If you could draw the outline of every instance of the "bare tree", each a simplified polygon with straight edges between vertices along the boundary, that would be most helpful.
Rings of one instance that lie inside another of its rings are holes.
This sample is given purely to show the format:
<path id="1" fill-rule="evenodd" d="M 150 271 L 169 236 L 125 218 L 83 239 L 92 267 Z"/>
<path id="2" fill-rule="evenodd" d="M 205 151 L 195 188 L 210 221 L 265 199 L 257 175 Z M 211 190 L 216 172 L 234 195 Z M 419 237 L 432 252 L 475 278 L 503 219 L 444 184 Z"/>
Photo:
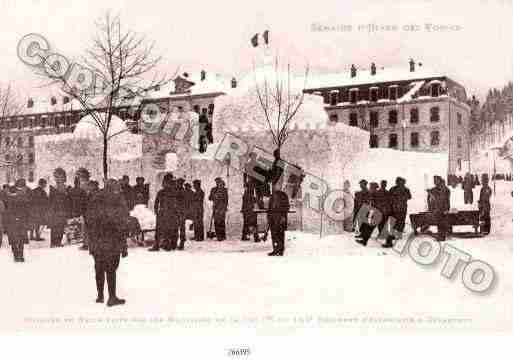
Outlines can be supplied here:
<path id="1" fill-rule="evenodd" d="M 20 98 L 21 97 L 11 84 L 0 84 L 0 131 L 4 132 L 11 117 L 15 117 L 22 114 L 24 106 Z M 0 144 L 1 152 L 3 156 L 0 159 L 0 166 L 11 172 L 11 176 L 15 176 L 15 170 L 21 161 L 20 152 L 15 141 L 4 142 Z M 1 135 L 2 141 L 4 137 L 2 132 L 2 137 Z"/>
<path id="2" fill-rule="evenodd" d="M 255 81 L 255 87 L 259 105 L 263 113 L 265 125 L 270 134 L 275 145 L 280 150 L 292 131 L 292 125 L 296 115 L 303 103 L 304 97 L 304 92 L 302 91 L 306 86 L 309 71 L 308 66 L 305 68 L 303 89 L 296 93 L 297 88 L 293 88 L 290 64 L 286 65 L 286 72 L 284 75 L 280 72 L 278 58 L 276 58 L 271 79 L 267 78 L 265 74 L 262 82 L 259 82 L 256 77 L 256 69 L 254 65 Z"/>
<path id="3" fill-rule="evenodd" d="M 47 69 L 49 67 L 54 71 L 35 71 L 50 80 L 45 86 L 57 84 L 63 93 L 78 101 L 85 115 L 89 115 L 100 132 L 103 142 L 103 173 L 105 180 L 108 176 L 108 153 L 109 141 L 115 136 L 121 133 L 109 133 L 112 117 L 119 105 L 141 105 L 135 100 L 143 98 L 148 90 L 157 88 L 168 83 L 169 79 L 164 76 L 158 76 L 156 69 L 162 57 L 154 55 L 155 43 L 144 36 L 124 27 L 119 16 L 107 12 L 95 22 L 96 32 L 92 39 L 92 43 L 81 59 L 82 65 L 103 82 L 101 89 L 96 82 L 91 91 L 81 89 L 65 75 L 55 76 L 59 69 L 42 59 Z M 99 89 L 102 94 L 97 94 Z"/>

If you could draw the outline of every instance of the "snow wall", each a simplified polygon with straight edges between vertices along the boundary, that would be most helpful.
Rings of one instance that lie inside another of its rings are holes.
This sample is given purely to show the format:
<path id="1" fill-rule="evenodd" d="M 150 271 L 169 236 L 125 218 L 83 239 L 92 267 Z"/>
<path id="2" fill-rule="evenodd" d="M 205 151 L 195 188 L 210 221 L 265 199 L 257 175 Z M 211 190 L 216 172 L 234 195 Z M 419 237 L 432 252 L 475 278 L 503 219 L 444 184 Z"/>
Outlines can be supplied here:
<path id="1" fill-rule="evenodd" d="M 55 168 L 61 167 L 66 171 L 68 184 L 72 185 L 75 171 L 80 167 L 85 167 L 91 172 L 91 179 L 99 181 L 101 186 L 103 179 L 103 167 L 102 163 L 103 146 L 101 138 L 79 138 L 69 133 L 64 134 L 35 136 L 35 179 L 43 178 L 47 179 L 48 183 L 53 184 L 53 172 Z M 110 140 L 108 153 L 109 177 L 118 178 L 125 174 L 130 176 L 131 184 L 135 184 L 135 177 L 142 175 L 142 136 L 126 133 L 117 138 L 115 137 Z"/>

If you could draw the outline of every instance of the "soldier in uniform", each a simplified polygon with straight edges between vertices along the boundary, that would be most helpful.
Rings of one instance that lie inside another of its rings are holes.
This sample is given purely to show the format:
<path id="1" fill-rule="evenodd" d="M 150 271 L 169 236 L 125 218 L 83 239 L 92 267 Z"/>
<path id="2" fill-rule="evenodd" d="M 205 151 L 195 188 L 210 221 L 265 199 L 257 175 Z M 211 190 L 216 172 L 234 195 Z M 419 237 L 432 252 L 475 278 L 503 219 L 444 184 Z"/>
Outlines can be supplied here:
<path id="1" fill-rule="evenodd" d="M 482 234 L 489 235 L 491 228 L 491 219 L 490 215 L 491 209 L 490 198 L 492 194 L 492 191 L 489 185 L 489 180 L 488 175 L 484 174 L 481 179 L 482 187 L 480 191 L 480 195 L 478 205 L 480 215 L 480 219 L 483 223 L 480 229 Z"/>
<path id="2" fill-rule="evenodd" d="M 228 193 L 223 180 L 219 176 L 215 180 L 216 186 L 212 188 L 209 196 L 209 200 L 213 202 L 213 212 L 214 224 L 216 236 L 218 241 L 222 241 L 226 239 L 226 227 L 225 222 L 228 203 Z"/>
<path id="3" fill-rule="evenodd" d="M 463 181 L 462 186 L 464 193 L 464 204 L 473 204 L 473 195 L 474 181 L 472 176 L 470 173 L 466 173 L 465 177 Z"/>
<path id="4" fill-rule="evenodd" d="M 18 179 L 5 198 L 6 206 L 6 224 L 9 243 L 11 246 L 15 262 L 24 262 L 24 245 L 27 240 L 27 230 L 29 229 L 27 225 L 29 218 L 30 196 L 26 188 L 26 183 L 24 179 Z"/>
<path id="5" fill-rule="evenodd" d="M 204 241 L 204 200 L 205 194 L 201 187 L 201 181 L 197 179 L 193 181 L 194 191 L 192 197 L 192 211 L 194 230 L 194 239 L 197 241 Z"/>
<path id="6" fill-rule="evenodd" d="M 445 182 L 440 176 L 435 176 L 434 180 L 435 182 L 435 187 L 429 190 L 431 198 L 432 204 L 432 215 L 433 215 L 438 228 L 438 241 L 445 241 L 447 234 L 449 230 L 449 225 L 447 222 L 447 217 L 446 215 L 450 208 L 450 191 L 445 184 Z"/>
<path id="7" fill-rule="evenodd" d="M 387 189 L 387 180 L 381 180 L 380 187 L 376 194 L 376 199 L 375 204 L 377 209 L 381 212 L 382 216 L 380 223 L 378 225 L 378 230 L 380 235 L 381 235 L 389 217 L 391 213 L 391 201 L 389 192 Z"/>
<path id="8" fill-rule="evenodd" d="M 381 219 L 376 223 L 376 218 L 374 217 L 375 211 L 379 205 L 380 199 L 382 196 L 378 191 L 379 185 L 375 182 L 371 182 L 369 186 L 369 191 L 366 196 L 366 201 L 361 205 L 369 205 L 370 212 L 367 215 L 367 220 L 360 224 L 361 240 L 356 240 L 356 242 L 364 246 L 366 246 L 376 226 L 376 224 L 381 222 Z M 379 214 L 376 216 L 379 217 Z M 377 212 L 380 213 L 381 211 Z"/>
<path id="9" fill-rule="evenodd" d="M 186 195 L 184 187 L 185 180 L 183 178 L 179 178 L 176 182 L 177 204 L 178 217 L 178 221 L 179 243 L 177 249 L 182 251 L 184 248 L 184 244 L 186 240 L 185 222 L 187 213 L 187 206 L 189 205 L 185 200 L 185 195 Z"/>
<path id="10" fill-rule="evenodd" d="M 242 236 L 241 241 L 247 241 L 250 239 L 248 237 L 252 231 L 253 232 L 254 242 L 260 242 L 256 228 L 257 226 L 257 215 L 254 210 L 256 199 L 254 196 L 252 191 L 246 186 L 243 194 L 241 211 L 243 215 L 243 223 Z"/>
<path id="11" fill-rule="evenodd" d="M 361 223 L 355 223 L 359 211 L 363 204 L 365 204 L 369 202 L 369 192 L 367 186 L 367 182 L 365 179 L 361 179 L 359 183 L 360 187 L 360 191 L 355 192 L 354 200 L 353 217 L 354 228 L 356 229 L 360 227 Z M 357 238 L 361 238 L 360 234 Z"/>
<path id="12" fill-rule="evenodd" d="M 162 189 L 158 191 L 154 205 L 154 211 L 156 215 L 156 222 L 155 244 L 149 251 L 158 251 L 161 247 L 161 239 L 162 241 L 162 248 L 168 251 L 176 249 L 176 244 L 178 236 L 178 213 L 177 200 L 178 202 L 176 183 L 171 173 L 167 173 L 164 177 L 162 183 Z"/>
<path id="13" fill-rule="evenodd" d="M 37 241 L 42 241 L 40 234 L 41 228 L 43 225 L 47 224 L 46 217 L 48 209 L 48 196 L 45 189 L 47 185 L 47 181 L 42 178 L 38 182 L 38 187 L 32 190 L 31 197 L 32 207 L 30 211 L 31 217 L 31 223 L 32 227 L 30 230 L 30 239 Z"/>
<path id="14" fill-rule="evenodd" d="M 133 188 L 133 193 L 134 205 L 142 204 L 146 206 L 148 206 L 149 198 L 149 184 L 145 184 L 145 178 L 143 177 L 137 177 L 136 180 L 136 184 Z"/>
<path id="15" fill-rule="evenodd" d="M 286 193 L 282 191 L 277 183 L 275 183 L 269 202 L 268 217 L 268 221 L 270 228 L 272 240 L 273 251 L 267 254 L 270 256 L 283 256 L 285 248 L 285 232 L 287 229 L 287 219 L 290 208 L 289 198 Z"/>
<path id="16" fill-rule="evenodd" d="M 389 192 L 391 203 L 391 217 L 395 218 L 395 222 L 394 229 L 397 231 L 402 233 L 404 229 L 407 212 L 407 201 L 412 198 L 410 191 L 405 185 L 407 181 L 401 177 L 396 177 L 396 185 L 391 188 Z M 394 236 L 389 234 L 383 247 L 387 248 L 393 246 L 393 242 Z"/>
<path id="17" fill-rule="evenodd" d="M 120 260 L 120 256 L 127 257 L 127 244 L 125 235 L 128 216 L 129 212 L 125 200 L 122 195 L 119 183 L 113 179 L 108 179 L 104 188 L 89 204 L 86 212 L 87 222 L 90 227 L 87 232 L 90 234 L 89 243 L 89 250 L 94 259 L 95 265 L 95 275 L 97 290 L 97 296 L 96 303 L 104 303 L 104 284 L 106 279 L 108 287 L 109 298 L 107 302 L 107 306 L 124 305 L 126 301 L 117 297 L 116 292 L 116 273 Z"/>
<path id="18" fill-rule="evenodd" d="M 66 172 L 60 167 L 55 169 L 54 173 L 53 173 L 56 186 L 50 186 L 49 197 L 49 212 L 50 216 L 49 221 L 49 225 L 51 229 L 51 247 L 62 247 L 62 241 L 65 226 L 69 217 L 70 209 L 71 206 L 70 201 L 69 191 L 66 185 Z"/>

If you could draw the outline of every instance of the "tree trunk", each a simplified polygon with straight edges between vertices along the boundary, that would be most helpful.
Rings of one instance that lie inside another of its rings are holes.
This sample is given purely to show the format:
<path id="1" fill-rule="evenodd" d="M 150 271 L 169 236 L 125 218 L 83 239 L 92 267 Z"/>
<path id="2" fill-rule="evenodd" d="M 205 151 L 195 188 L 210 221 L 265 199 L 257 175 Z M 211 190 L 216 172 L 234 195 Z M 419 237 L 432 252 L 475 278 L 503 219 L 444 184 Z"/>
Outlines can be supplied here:
<path id="1" fill-rule="evenodd" d="M 103 137 L 103 172 L 104 180 L 107 180 L 108 178 L 108 160 L 107 156 L 108 152 L 108 139 L 106 133 Z"/>

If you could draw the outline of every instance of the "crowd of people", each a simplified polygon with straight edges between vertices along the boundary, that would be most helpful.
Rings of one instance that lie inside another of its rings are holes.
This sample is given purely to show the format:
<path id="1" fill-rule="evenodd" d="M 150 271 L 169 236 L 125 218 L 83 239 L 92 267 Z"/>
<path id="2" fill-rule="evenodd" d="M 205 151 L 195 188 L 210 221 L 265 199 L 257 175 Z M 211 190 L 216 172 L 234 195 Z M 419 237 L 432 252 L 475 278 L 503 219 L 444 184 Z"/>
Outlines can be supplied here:
<path id="1" fill-rule="evenodd" d="M 380 236 L 384 236 L 385 242 L 382 246 L 388 248 L 393 246 L 393 241 L 398 238 L 396 234 L 404 231 L 406 217 L 408 210 L 408 202 L 412 197 L 410 191 L 406 186 L 406 179 L 397 176 L 395 185 L 388 191 L 386 181 L 368 183 L 364 178 L 360 182 L 360 190 L 355 193 L 353 205 L 353 216 L 344 221 L 344 230 L 357 232 L 357 241 L 365 247 L 376 227 Z M 427 212 L 437 226 L 436 240 L 445 242 L 447 235 L 452 230 L 448 222 L 447 215 L 451 208 L 450 199 L 451 192 L 443 178 L 439 176 L 434 176 L 434 187 L 426 190 L 427 194 Z M 478 203 L 478 208 L 481 233 L 485 235 L 490 234 L 491 224 L 490 210 L 491 211 L 490 199 L 492 195 L 492 191 L 489 185 L 489 178 L 487 174 L 483 174 L 480 182 L 475 175 L 469 173 L 460 181 L 464 194 L 464 204 L 473 204 L 473 190 L 477 185 L 481 185 Z M 347 181 L 344 185 L 344 203 L 351 202 L 352 198 Z M 383 230 L 391 218 L 393 218 L 393 234 L 391 229 Z M 455 177 L 449 176 L 448 180 L 453 181 Z"/>

